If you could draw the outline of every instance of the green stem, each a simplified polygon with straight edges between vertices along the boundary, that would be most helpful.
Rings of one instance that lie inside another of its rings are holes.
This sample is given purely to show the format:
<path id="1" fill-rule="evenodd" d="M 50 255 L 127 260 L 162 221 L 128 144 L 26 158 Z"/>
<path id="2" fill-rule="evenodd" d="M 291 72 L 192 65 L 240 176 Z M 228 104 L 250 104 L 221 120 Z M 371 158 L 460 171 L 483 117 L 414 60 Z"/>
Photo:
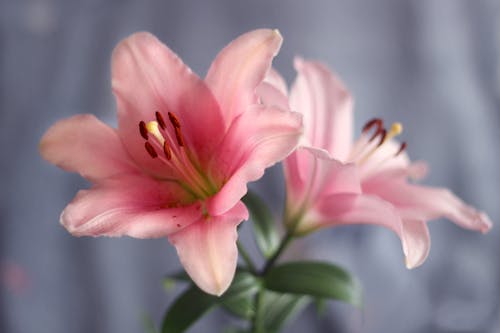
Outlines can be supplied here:
<path id="1" fill-rule="evenodd" d="M 265 330 L 263 316 L 264 315 L 263 310 L 263 301 L 265 289 L 260 289 L 258 293 L 255 296 L 255 301 L 254 299 L 255 307 L 255 314 L 252 319 L 252 323 L 251 332 L 254 333 L 266 333 Z"/>
<path id="2" fill-rule="evenodd" d="M 238 239 L 237 244 L 237 246 L 240 254 L 247 265 L 248 269 L 254 274 L 257 274 L 257 269 L 248 253 Z"/>
<path id="3" fill-rule="evenodd" d="M 288 246 L 292 240 L 293 236 L 291 232 L 287 232 L 281 242 L 278 248 L 271 258 L 267 261 L 263 269 L 262 270 L 261 275 L 265 275 L 270 268 L 272 268 L 272 267 L 283 252 Z"/>

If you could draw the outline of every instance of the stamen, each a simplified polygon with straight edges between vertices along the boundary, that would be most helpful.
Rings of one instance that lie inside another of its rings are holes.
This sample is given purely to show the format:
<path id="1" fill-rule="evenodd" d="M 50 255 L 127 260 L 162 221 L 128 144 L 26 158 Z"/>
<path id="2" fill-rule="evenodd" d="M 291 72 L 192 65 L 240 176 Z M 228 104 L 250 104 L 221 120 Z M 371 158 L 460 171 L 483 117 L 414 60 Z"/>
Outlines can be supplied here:
<path id="1" fill-rule="evenodd" d="M 157 158 L 158 156 L 155 150 L 152 145 L 148 142 L 145 142 L 145 148 L 146 150 L 152 158 Z"/>
<path id="2" fill-rule="evenodd" d="M 176 129 L 181 127 L 180 123 L 178 119 L 172 112 L 168 112 L 168 116 L 170 121 L 174 127 Z"/>
<path id="3" fill-rule="evenodd" d="M 382 129 L 380 134 L 381 136 L 378 144 L 377 147 L 380 147 L 387 139 L 387 131 L 384 129 Z"/>
<path id="4" fill-rule="evenodd" d="M 184 142 L 180 127 L 175 127 L 175 133 L 177 141 L 179 146 L 182 147 L 184 146 Z"/>
<path id="5" fill-rule="evenodd" d="M 385 133 L 385 129 L 381 127 L 378 127 L 377 129 L 368 141 L 369 142 L 371 142 L 377 137 L 383 133 Z"/>
<path id="6" fill-rule="evenodd" d="M 171 160 L 172 156 L 171 148 L 170 147 L 168 143 L 169 142 L 165 140 L 163 147 L 163 149 L 165 156 L 168 159 L 166 160 Z"/>
<path id="7" fill-rule="evenodd" d="M 140 121 L 139 126 L 139 130 L 142 137 L 146 140 L 148 140 L 148 133 L 145 122 L 144 121 Z"/>
<path id="8" fill-rule="evenodd" d="M 379 132 L 383 125 L 383 123 L 382 119 L 378 118 L 374 118 L 366 123 L 363 128 L 362 131 L 364 133 L 368 132 L 373 126 L 376 126 L 377 128 L 376 132 Z"/>
<path id="9" fill-rule="evenodd" d="M 402 142 L 402 143 L 399 149 L 395 155 L 393 156 L 396 157 L 402 153 L 402 152 L 406 150 L 407 146 L 407 143 L 406 142 Z"/>
<path id="10" fill-rule="evenodd" d="M 160 112 L 158 111 L 155 112 L 156 119 L 160 127 L 164 130 L 165 130 L 166 126 L 165 122 Z"/>

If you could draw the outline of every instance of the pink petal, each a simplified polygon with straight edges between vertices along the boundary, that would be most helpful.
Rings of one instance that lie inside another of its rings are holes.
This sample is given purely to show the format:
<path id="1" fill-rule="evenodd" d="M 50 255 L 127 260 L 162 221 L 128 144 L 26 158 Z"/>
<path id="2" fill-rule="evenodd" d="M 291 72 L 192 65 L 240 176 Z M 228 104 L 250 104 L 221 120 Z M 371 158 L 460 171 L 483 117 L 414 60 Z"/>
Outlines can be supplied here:
<path id="1" fill-rule="evenodd" d="M 319 201 L 314 209 L 318 226 L 323 225 L 330 225 L 369 224 L 379 225 L 390 229 L 400 236 L 402 233 L 402 222 L 394 207 L 389 203 L 374 196 L 360 194 L 345 193 L 341 194 L 337 194 L 326 197 Z"/>
<path id="2" fill-rule="evenodd" d="M 188 274 L 197 285 L 204 291 L 210 294 L 221 296 L 229 286 L 234 276 L 236 268 L 238 256 L 238 252 L 236 244 L 237 236 L 237 225 L 243 220 L 248 219 L 248 212 L 245 206 L 240 201 L 235 207 L 220 216 L 216 216 L 204 217 L 199 220 L 187 228 L 169 237 L 170 242 L 176 247 L 180 260 Z"/>
<path id="3" fill-rule="evenodd" d="M 119 134 L 131 155 L 142 167 L 156 175 L 169 175 L 168 167 L 157 159 L 151 159 L 144 147 L 144 139 L 140 136 L 138 124 L 141 120 L 147 122 L 155 119 L 155 112 L 160 111 L 167 123 L 167 130 L 171 132 L 174 139 L 173 127 L 168 121 L 168 112 L 173 112 L 180 121 L 183 136 L 189 147 L 197 156 L 201 164 L 206 163 L 213 153 L 214 148 L 218 145 L 224 133 L 224 122 L 217 103 L 205 83 L 190 70 L 174 53 L 151 34 L 142 32 L 134 34 L 123 41 L 114 49 L 112 60 L 112 84 L 117 101 L 119 124 Z"/>
<path id="4" fill-rule="evenodd" d="M 297 78 L 291 90 L 290 97 L 290 105 L 292 110 L 300 112 L 304 115 L 305 137 L 309 142 L 310 146 L 319 147 L 325 149 L 335 158 L 342 161 L 346 160 L 351 149 L 353 120 L 353 100 L 341 81 L 324 66 L 320 63 L 303 61 L 296 58 L 295 65 L 298 72 Z"/>
<path id="5" fill-rule="evenodd" d="M 234 121 L 215 156 L 211 169 L 214 174 L 214 179 L 224 179 L 224 186 L 208 203 L 208 211 L 213 215 L 220 215 L 235 205 L 247 191 L 247 183 L 259 179 L 264 174 L 264 170 L 287 156 L 295 147 L 301 133 L 301 114 L 260 106 L 256 106 L 243 113 Z"/>
<path id="6" fill-rule="evenodd" d="M 287 207 L 298 209 L 305 202 L 315 203 L 323 197 L 340 193 L 361 193 L 361 187 L 357 167 L 353 164 L 344 164 L 328 156 L 328 152 L 312 148 L 298 148 L 295 152 L 290 155 L 284 162 L 286 185 L 287 183 Z"/>
<path id="7" fill-rule="evenodd" d="M 159 182 L 143 176 L 129 176 L 125 177 L 119 177 L 100 182 L 89 190 L 81 190 L 74 199 L 65 209 L 61 215 L 61 222 L 69 232 L 76 236 L 122 236 L 126 235 L 138 238 L 154 238 L 163 237 L 182 229 L 199 219 L 202 215 L 201 203 L 197 202 L 189 204 L 190 197 L 174 182 Z M 173 206 L 179 200 L 187 202 L 184 206 Z"/>
<path id="8" fill-rule="evenodd" d="M 271 65 L 272 60 L 279 50 L 283 39 L 277 30 L 261 29 L 246 33 L 234 40 L 219 53 L 210 68 L 205 80 L 214 94 L 222 110 L 226 124 L 226 128 L 230 126 L 231 122 L 240 114 L 246 110 L 248 106 L 257 103 L 257 97 L 255 93 L 255 89 L 263 80 Z"/>
<path id="9" fill-rule="evenodd" d="M 67 119 L 59 121 L 48 130 L 41 139 L 39 149 L 43 158 L 65 170 L 70 171 L 77 172 L 89 180 L 96 180 L 122 173 L 131 173 L 139 171 L 125 151 L 115 130 L 100 121 L 92 115 L 86 114 L 84 115 L 77 115 Z"/>
<path id="10" fill-rule="evenodd" d="M 279 90 L 279 89 L 267 82 L 263 82 L 256 88 L 256 93 L 259 97 L 262 104 L 273 107 L 277 107 L 284 110 L 289 110 L 290 108 L 288 101 L 288 97 Z"/>
<path id="11" fill-rule="evenodd" d="M 486 214 L 466 204 L 451 192 L 447 189 L 422 186 L 410 184 L 403 181 L 392 181 L 385 179 L 375 179 L 363 185 L 364 192 L 370 193 L 379 196 L 395 205 L 403 218 L 414 219 L 425 221 L 438 218 L 445 217 L 449 219 L 461 227 L 473 230 L 478 230 L 484 233 L 491 229 L 492 223 Z"/>
<path id="12" fill-rule="evenodd" d="M 424 262 L 428 255 L 430 250 L 430 237 L 428 228 L 425 222 L 417 220 L 403 220 L 403 227 L 402 240 L 405 244 L 407 251 L 406 257 L 405 259 L 407 268 L 410 269 L 418 267 Z"/>

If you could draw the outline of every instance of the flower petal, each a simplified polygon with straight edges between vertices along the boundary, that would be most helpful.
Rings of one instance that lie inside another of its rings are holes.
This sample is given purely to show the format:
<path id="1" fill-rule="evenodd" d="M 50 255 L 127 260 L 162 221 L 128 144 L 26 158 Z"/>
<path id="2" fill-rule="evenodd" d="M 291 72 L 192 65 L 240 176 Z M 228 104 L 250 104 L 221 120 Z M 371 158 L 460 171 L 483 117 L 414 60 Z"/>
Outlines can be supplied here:
<path id="1" fill-rule="evenodd" d="M 262 29 L 249 32 L 242 35 L 233 41 L 220 52 L 212 64 L 209 70 L 205 80 L 215 96 L 222 110 L 227 128 L 238 115 L 246 110 L 248 106 L 257 103 L 257 97 L 255 93 L 255 89 L 263 80 L 271 65 L 272 60 L 279 50 L 283 39 L 277 30 Z"/>
<path id="2" fill-rule="evenodd" d="M 389 203 L 375 196 L 360 194 L 343 193 L 327 196 L 318 201 L 316 206 L 312 208 L 310 212 L 304 219 L 304 224 L 301 223 L 299 231 L 307 232 L 319 227 L 326 226 L 330 226 L 356 224 L 373 224 L 383 226 L 393 231 L 401 238 L 402 232 L 402 221 L 395 208 Z M 406 254 L 407 250 L 403 247 Z"/>
<path id="3" fill-rule="evenodd" d="M 319 147 L 327 150 L 335 158 L 342 161 L 346 160 L 350 151 L 353 133 L 353 102 L 351 96 L 342 83 L 330 70 L 320 63 L 304 61 L 298 58 L 294 62 L 298 74 L 290 92 L 290 105 L 292 110 L 300 112 L 304 115 L 304 134 L 310 146 Z"/>
<path id="4" fill-rule="evenodd" d="M 149 155 L 144 148 L 144 139 L 140 136 L 138 124 L 141 120 L 147 122 L 155 119 L 155 112 L 159 111 L 168 122 L 168 112 L 173 112 L 180 121 L 183 137 L 190 149 L 196 153 L 201 164 L 205 163 L 212 156 L 213 150 L 219 143 L 224 133 L 224 126 L 223 119 L 216 101 L 205 83 L 197 76 L 167 47 L 151 34 L 143 32 L 134 34 L 123 41 L 114 49 L 112 60 L 112 84 L 117 101 L 119 124 L 119 134 L 133 158 L 145 169 L 157 175 L 168 175 L 168 168 L 157 159 L 151 159 Z M 171 132 L 171 137 L 176 138 L 171 124 L 167 122 L 167 131 Z"/>
<path id="5" fill-rule="evenodd" d="M 133 173 L 139 171 L 124 149 L 122 144 L 115 130 L 102 122 L 92 115 L 88 114 L 83 115 L 77 115 L 67 119 L 59 121 L 48 130 L 41 139 L 39 149 L 43 158 L 65 170 L 77 172 L 84 177 L 92 181 L 108 177 L 122 173 Z"/>
<path id="6" fill-rule="evenodd" d="M 204 217 L 199 220 L 185 229 L 170 236 L 169 240 L 176 247 L 180 260 L 186 271 L 195 283 L 204 291 L 208 293 L 220 296 L 229 286 L 233 278 L 236 268 L 238 256 L 238 252 L 236 243 L 237 237 L 237 225 L 243 220 L 248 219 L 248 212 L 245 206 L 240 202 L 236 206 L 221 216 L 216 216 Z"/>
<path id="7" fill-rule="evenodd" d="M 466 204 L 451 192 L 447 189 L 430 187 L 410 184 L 404 181 L 383 179 L 380 177 L 363 184 L 363 191 L 369 193 L 376 195 L 392 203 L 398 210 L 403 218 L 414 219 L 425 221 L 438 218 L 445 217 L 464 228 L 486 232 L 491 228 L 492 223 L 486 214 Z"/>
<path id="8" fill-rule="evenodd" d="M 260 106 L 255 106 L 242 114 L 234 121 L 215 156 L 211 169 L 214 175 L 214 179 L 221 179 L 225 180 L 222 188 L 209 202 L 207 209 L 213 215 L 220 215 L 235 205 L 247 191 L 247 183 L 259 179 L 264 174 L 264 170 L 287 156 L 295 147 L 301 133 L 301 114 Z"/>
<path id="9" fill-rule="evenodd" d="M 406 245 L 408 252 L 405 259 L 407 268 L 410 269 L 420 266 L 426 259 L 430 251 L 430 237 L 428 227 L 424 221 L 414 220 L 403 220 L 403 229 L 402 240 Z"/>
<path id="10" fill-rule="evenodd" d="M 126 235 L 138 238 L 154 238 L 163 237 L 182 229 L 199 219 L 202 215 L 201 203 L 197 202 L 177 207 L 172 204 L 181 198 L 183 190 L 173 182 L 158 182 L 148 177 L 138 176 L 128 176 L 126 177 L 118 177 L 101 182 L 90 189 L 80 191 L 73 200 L 65 209 L 61 215 L 61 222 L 72 235 L 79 236 L 122 236 Z M 186 193 L 184 200 L 189 203 L 189 197 Z"/>
<path id="11" fill-rule="evenodd" d="M 306 201 L 312 204 L 321 199 L 321 197 L 341 193 L 361 193 L 361 186 L 357 167 L 353 164 L 344 164 L 330 157 L 326 151 L 309 147 L 300 147 L 283 162 L 285 173 L 285 178 L 287 186 L 287 212 L 294 214 L 294 210 L 300 210 Z"/>

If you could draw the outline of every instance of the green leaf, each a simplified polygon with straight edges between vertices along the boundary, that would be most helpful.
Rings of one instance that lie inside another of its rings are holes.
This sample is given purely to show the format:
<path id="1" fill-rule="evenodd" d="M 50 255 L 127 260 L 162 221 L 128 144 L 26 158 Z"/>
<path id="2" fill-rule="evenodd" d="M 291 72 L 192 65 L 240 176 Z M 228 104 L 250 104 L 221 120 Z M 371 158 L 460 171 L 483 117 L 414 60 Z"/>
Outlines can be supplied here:
<path id="1" fill-rule="evenodd" d="M 264 278 L 264 282 L 265 288 L 278 292 L 307 295 L 322 298 L 328 298 L 347 302 L 355 306 L 360 307 L 362 302 L 362 291 L 360 286 L 354 278 L 345 270 L 333 264 L 321 262 L 293 262 L 283 264 L 270 269 Z"/>
<path id="2" fill-rule="evenodd" d="M 266 333 L 270 333 L 279 332 L 284 325 L 306 306 L 309 301 L 309 298 L 305 296 L 289 294 L 282 294 L 266 291 L 264 295 L 263 306 L 262 312 L 265 330 Z"/>
<path id="3" fill-rule="evenodd" d="M 280 241 L 277 227 L 271 212 L 266 204 L 255 194 L 249 191 L 242 199 L 249 210 L 253 221 L 254 231 L 257 244 L 265 258 L 271 258 L 278 247 Z"/>
<path id="4" fill-rule="evenodd" d="M 193 285 L 177 298 L 171 307 L 169 308 L 164 317 L 162 325 L 162 333 L 179 333 L 184 332 L 204 314 L 217 304 L 219 298 L 206 294 L 197 287 Z"/>
<path id="5" fill-rule="evenodd" d="M 261 282 L 254 276 L 248 272 L 242 271 L 238 271 L 229 289 L 223 294 L 219 300 L 220 304 L 227 310 L 234 315 L 246 319 L 252 318 L 255 312 L 254 305 L 254 300 L 255 294 L 259 291 Z"/>

